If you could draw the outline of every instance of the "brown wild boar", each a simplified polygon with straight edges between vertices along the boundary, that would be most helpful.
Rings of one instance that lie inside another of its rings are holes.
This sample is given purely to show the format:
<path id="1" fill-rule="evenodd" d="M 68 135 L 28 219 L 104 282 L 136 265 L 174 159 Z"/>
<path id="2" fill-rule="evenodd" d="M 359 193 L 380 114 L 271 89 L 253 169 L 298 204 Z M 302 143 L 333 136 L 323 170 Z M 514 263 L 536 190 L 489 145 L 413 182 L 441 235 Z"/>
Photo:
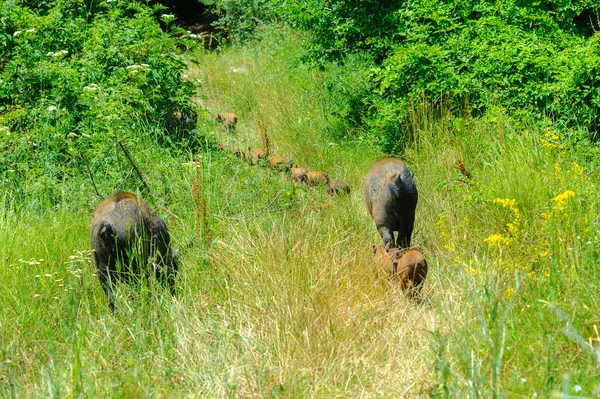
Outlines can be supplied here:
<path id="1" fill-rule="evenodd" d="M 350 188 L 349 184 L 344 182 L 337 179 L 335 179 L 330 181 L 327 188 L 327 193 L 330 195 L 350 194 Z"/>
<path id="2" fill-rule="evenodd" d="M 250 160 L 252 164 L 257 164 L 264 159 L 265 159 L 266 153 L 265 149 L 261 147 L 255 149 L 251 151 L 250 156 Z"/>
<path id="3" fill-rule="evenodd" d="M 183 131 L 188 132 L 196 128 L 197 123 L 198 119 L 198 115 L 196 111 L 192 109 L 188 109 L 183 111 L 177 110 L 172 113 L 172 117 L 169 122 L 167 126 L 169 130 L 174 129 L 172 130 Z"/>
<path id="4" fill-rule="evenodd" d="M 382 269 L 386 274 L 398 280 L 400 284 L 401 289 L 409 295 L 409 297 L 418 299 L 425 279 L 428 271 L 428 266 L 425 257 L 421 252 L 414 250 L 410 250 L 402 255 L 400 250 L 396 248 L 389 248 L 388 250 L 382 245 L 374 247 L 374 254 L 378 267 Z"/>
<path id="5" fill-rule="evenodd" d="M 291 161 L 288 157 L 284 156 L 273 156 L 269 158 L 269 167 L 272 169 L 282 171 L 288 171 L 291 167 L 292 163 Z"/>
<path id="6" fill-rule="evenodd" d="M 396 262 L 395 276 L 399 279 L 401 288 L 405 293 L 406 291 L 411 298 L 419 298 L 421 289 L 428 272 L 428 264 L 423 254 L 416 250 L 409 250 L 400 257 Z"/>
<path id="7" fill-rule="evenodd" d="M 377 246 L 373 246 L 375 259 L 380 270 L 384 271 L 388 276 L 394 275 L 396 268 L 397 260 L 399 256 L 400 251 L 396 248 L 391 248 L 387 251 L 384 245 L 379 245 Z"/>
<path id="8" fill-rule="evenodd" d="M 402 161 L 392 158 L 388 158 L 375 163 L 366 175 L 364 183 L 364 197 L 366 205 L 374 221 L 385 246 L 390 247 L 405 248 L 409 247 L 414 226 L 415 212 L 418 196 L 412 173 L 408 169 Z M 396 240 L 394 238 L 394 231 L 398 232 Z"/>
<path id="9" fill-rule="evenodd" d="M 114 311 L 114 284 L 118 281 L 124 281 L 129 282 L 133 279 L 154 274 L 159 281 L 167 285 L 173 295 L 178 267 L 174 251 L 170 246 L 170 237 L 165 222 L 151 210 L 145 202 L 131 193 L 125 192 L 120 192 L 107 199 L 98 206 L 93 216 L 91 226 L 91 247 L 93 251 L 93 262 L 95 266 L 97 275 L 108 299 L 109 308 Z"/>
<path id="10" fill-rule="evenodd" d="M 223 123 L 225 130 L 228 132 L 235 130 L 238 119 L 237 115 L 233 113 L 225 113 L 221 114 L 217 114 L 216 121 Z"/>
<path id="11" fill-rule="evenodd" d="M 291 178 L 293 181 L 298 182 L 306 182 L 307 178 L 307 170 L 304 168 L 293 166 L 290 170 Z"/>
<path id="12" fill-rule="evenodd" d="M 307 173 L 307 183 L 309 186 L 328 185 L 329 183 L 329 177 L 327 173 L 320 171 L 311 171 Z"/>

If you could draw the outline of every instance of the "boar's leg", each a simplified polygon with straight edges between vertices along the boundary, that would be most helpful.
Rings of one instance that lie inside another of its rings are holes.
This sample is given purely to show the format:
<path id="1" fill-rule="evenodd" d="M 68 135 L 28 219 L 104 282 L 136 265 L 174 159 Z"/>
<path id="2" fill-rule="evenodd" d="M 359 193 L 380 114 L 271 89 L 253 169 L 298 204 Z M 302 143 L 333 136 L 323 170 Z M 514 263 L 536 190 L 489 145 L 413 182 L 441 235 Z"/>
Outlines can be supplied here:
<path id="1" fill-rule="evenodd" d="M 387 248 L 394 246 L 394 241 L 393 230 L 388 226 L 385 225 L 378 228 L 379 233 L 384 242 L 384 246 Z"/>
<path id="2" fill-rule="evenodd" d="M 111 273 L 110 269 L 115 268 L 110 266 L 111 260 L 114 264 L 114 260 L 109 258 L 109 259 L 102 260 L 98 259 L 96 253 L 94 253 L 94 262 L 97 266 L 96 271 L 97 276 L 107 298 L 110 311 L 114 312 L 115 308 L 115 300 L 113 282 L 115 275 L 114 273 Z"/>
<path id="3" fill-rule="evenodd" d="M 411 237 L 413 232 L 414 226 L 414 211 L 412 214 L 405 217 L 401 220 L 396 242 L 396 248 L 402 249 L 409 248 L 411 243 Z"/>

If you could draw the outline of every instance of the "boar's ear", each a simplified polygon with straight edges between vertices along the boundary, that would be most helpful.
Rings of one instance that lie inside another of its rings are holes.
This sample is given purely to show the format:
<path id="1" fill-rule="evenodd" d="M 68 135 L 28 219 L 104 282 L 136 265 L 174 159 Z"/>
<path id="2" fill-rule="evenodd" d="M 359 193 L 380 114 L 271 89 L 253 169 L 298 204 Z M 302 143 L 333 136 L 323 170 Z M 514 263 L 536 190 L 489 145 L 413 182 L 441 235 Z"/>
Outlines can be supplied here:
<path id="1" fill-rule="evenodd" d="M 389 243 L 385 244 L 385 247 L 384 247 L 386 251 L 386 252 L 390 252 L 389 251 L 391 248 L 391 242 L 387 242 Z"/>
<path id="2" fill-rule="evenodd" d="M 391 173 L 387 175 L 387 177 L 390 181 L 395 182 L 397 181 L 399 174 L 400 173 Z"/>
<path id="3" fill-rule="evenodd" d="M 218 113 L 216 117 L 216 120 L 219 121 L 221 120 L 221 115 Z"/>
<path id="4" fill-rule="evenodd" d="M 377 246 L 373 244 L 372 243 L 373 253 L 376 254 L 377 250 Z"/>

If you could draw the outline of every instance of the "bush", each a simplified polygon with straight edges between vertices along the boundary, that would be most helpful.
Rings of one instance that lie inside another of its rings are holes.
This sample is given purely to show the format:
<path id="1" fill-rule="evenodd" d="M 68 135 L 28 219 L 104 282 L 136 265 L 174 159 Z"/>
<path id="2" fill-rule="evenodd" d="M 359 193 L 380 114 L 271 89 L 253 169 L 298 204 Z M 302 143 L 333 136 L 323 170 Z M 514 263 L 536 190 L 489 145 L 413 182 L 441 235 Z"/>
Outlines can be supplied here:
<path id="1" fill-rule="evenodd" d="M 0 72 L 0 146 L 3 152 L 0 174 L 2 181 L 17 190 L 34 187 L 39 182 L 47 188 L 72 176 L 82 174 L 88 161 L 93 171 L 114 174 L 115 147 L 117 138 L 138 142 L 150 134 L 163 141 L 178 133 L 173 122 L 175 111 L 191 114 L 190 98 L 194 87 L 183 76 L 187 64 L 176 54 L 176 40 L 163 33 L 155 16 L 163 7 L 150 8 L 137 2 L 119 2 L 101 3 L 92 14 L 83 0 L 66 2 L 47 2 L 44 11 L 9 2 L 0 3 L 0 52 L 3 62 Z"/>
<path id="2" fill-rule="evenodd" d="M 344 62 L 348 53 L 368 51 L 378 65 L 371 75 L 372 89 L 366 100 L 372 105 L 366 119 L 370 129 L 382 134 L 388 150 L 398 149 L 394 143 L 401 143 L 409 125 L 410 104 L 425 100 L 439 110 L 441 106 L 463 108 L 473 116 L 484 115 L 492 104 L 524 117 L 549 117 L 565 126 L 586 128 L 597 134 L 600 128 L 598 116 L 600 110 L 598 68 L 600 57 L 598 46 L 598 5 L 591 1 L 576 2 L 568 0 L 544 1 L 532 3 L 515 0 L 499 3 L 486 0 L 470 1 L 436 1 L 430 0 L 381 4 L 370 0 L 355 2 L 311 0 L 307 2 L 279 2 L 278 14 L 294 26 L 311 31 L 314 39 L 309 49 L 311 61 L 321 65 L 329 61 Z"/>

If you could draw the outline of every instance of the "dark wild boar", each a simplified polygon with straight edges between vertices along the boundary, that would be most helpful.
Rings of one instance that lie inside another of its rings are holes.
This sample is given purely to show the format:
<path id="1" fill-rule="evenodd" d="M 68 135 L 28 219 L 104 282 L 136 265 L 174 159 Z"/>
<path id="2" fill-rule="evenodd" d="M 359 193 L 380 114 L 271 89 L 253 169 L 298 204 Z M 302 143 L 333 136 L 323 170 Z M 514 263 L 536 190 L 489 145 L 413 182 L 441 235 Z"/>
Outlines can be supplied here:
<path id="1" fill-rule="evenodd" d="M 333 196 L 334 195 L 349 194 L 350 192 L 350 188 L 349 184 L 344 182 L 337 179 L 335 179 L 330 181 L 328 185 L 327 192 L 328 194 Z"/>
<path id="2" fill-rule="evenodd" d="M 367 207 L 383 240 L 385 247 L 409 248 L 411 241 L 411 237 L 414 226 L 415 212 L 418 196 L 412 173 L 408 169 L 402 161 L 392 158 L 388 158 L 375 163 L 366 175 L 364 183 L 364 196 Z M 398 232 L 396 240 L 394 242 L 394 232 Z"/>
<path id="3" fill-rule="evenodd" d="M 329 181 L 329 177 L 327 173 L 320 171 L 311 171 L 307 173 L 307 183 L 309 186 L 328 185 Z"/>
<path id="4" fill-rule="evenodd" d="M 94 214 L 91 225 L 91 247 L 93 251 L 93 262 L 95 266 L 97 275 L 108 299 L 109 308 L 114 311 L 114 284 L 118 281 L 129 282 L 133 279 L 154 274 L 159 281 L 166 285 L 174 295 L 175 279 L 178 268 L 174 251 L 170 246 L 170 238 L 165 222 L 151 210 L 145 202 L 131 193 L 125 192 L 120 192 L 100 203 Z"/>

